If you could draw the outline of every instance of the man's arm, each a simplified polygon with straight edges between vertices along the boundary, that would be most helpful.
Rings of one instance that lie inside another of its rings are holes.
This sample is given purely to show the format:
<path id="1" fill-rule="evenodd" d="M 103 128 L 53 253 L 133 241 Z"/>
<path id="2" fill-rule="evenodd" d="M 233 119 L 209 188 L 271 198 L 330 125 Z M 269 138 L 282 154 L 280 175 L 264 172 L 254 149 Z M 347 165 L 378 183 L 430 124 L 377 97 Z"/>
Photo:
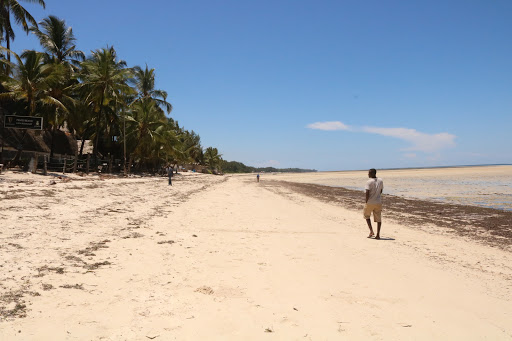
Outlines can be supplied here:
<path id="1" fill-rule="evenodd" d="M 367 203 L 369 199 L 370 191 L 368 190 L 366 190 L 366 198 L 365 203 Z"/>

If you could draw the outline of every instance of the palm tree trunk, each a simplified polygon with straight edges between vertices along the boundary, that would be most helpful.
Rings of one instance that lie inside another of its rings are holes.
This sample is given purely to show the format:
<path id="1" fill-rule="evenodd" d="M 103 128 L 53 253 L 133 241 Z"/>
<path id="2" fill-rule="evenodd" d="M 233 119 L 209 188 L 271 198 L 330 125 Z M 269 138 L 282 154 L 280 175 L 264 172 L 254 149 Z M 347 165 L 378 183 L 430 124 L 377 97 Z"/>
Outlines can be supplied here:
<path id="1" fill-rule="evenodd" d="M 126 162 L 127 164 L 126 153 L 126 115 L 124 109 L 124 103 L 123 106 L 122 110 L 123 114 L 123 173 L 125 177 L 127 175 Z"/>
<path id="2" fill-rule="evenodd" d="M 127 173 L 130 174 L 131 170 L 132 157 L 132 153 L 130 153 L 127 167 Z"/>
<path id="3" fill-rule="evenodd" d="M 91 126 L 91 121 L 88 121 L 87 125 L 86 126 L 81 135 L 81 143 L 80 152 L 80 156 L 83 156 L 83 150 L 85 143 L 86 137 L 85 139 L 86 133 L 87 132 L 89 132 L 90 124 Z"/>
<path id="4" fill-rule="evenodd" d="M 101 108 L 99 112 L 98 112 L 96 128 L 96 135 L 93 149 L 93 153 L 95 158 L 97 157 L 99 140 L 100 128 Z"/>
<path id="5" fill-rule="evenodd" d="M 0 15 L 5 23 L 4 25 L 5 33 L 6 47 L 8 51 L 7 52 L 7 59 L 10 63 L 10 35 L 9 31 L 10 23 L 10 16 L 9 12 L 6 8 L 5 0 L 1 0 L 0 3 Z M 8 63 L 6 66 L 6 74 L 9 75 L 10 73 L 10 67 Z"/>
<path id="6" fill-rule="evenodd" d="M 5 35 L 6 43 L 6 48 L 8 49 L 7 54 L 7 59 L 9 63 L 10 61 L 10 38 L 8 33 L 7 31 Z M 6 75 L 9 75 L 10 73 L 10 66 L 8 62 L 6 65 Z"/>
<path id="7" fill-rule="evenodd" d="M 100 127 L 101 116 L 104 98 L 104 94 L 102 93 L 101 97 L 100 106 L 97 119 L 96 128 L 96 138 L 93 149 L 93 153 L 95 158 L 97 158 L 98 148 L 99 139 Z"/>
<path id="8" fill-rule="evenodd" d="M 50 160 L 53 157 L 54 153 L 54 146 L 56 127 L 57 126 L 53 125 L 51 134 L 51 138 L 50 155 Z"/>
<path id="9" fill-rule="evenodd" d="M 83 150 L 85 142 L 85 134 L 84 134 L 81 139 L 80 155 L 81 156 L 83 156 Z"/>

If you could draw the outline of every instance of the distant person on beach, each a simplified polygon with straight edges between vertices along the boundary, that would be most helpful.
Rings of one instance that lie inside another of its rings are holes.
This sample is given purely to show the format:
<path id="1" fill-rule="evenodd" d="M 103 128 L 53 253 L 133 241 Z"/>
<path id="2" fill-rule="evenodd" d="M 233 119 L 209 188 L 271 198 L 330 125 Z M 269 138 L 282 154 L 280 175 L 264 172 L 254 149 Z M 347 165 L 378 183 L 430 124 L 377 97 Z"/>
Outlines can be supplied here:
<path id="1" fill-rule="evenodd" d="M 258 173 L 257 175 L 257 181 L 258 183 L 260 179 L 260 175 Z"/>
<path id="2" fill-rule="evenodd" d="M 366 199 L 366 203 L 364 209 L 363 215 L 367 222 L 370 232 L 368 238 L 374 237 L 374 232 L 372 226 L 370 218 L 373 211 L 374 222 L 378 223 L 377 224 L 377 234 L 375 235 L 375 239 L 380 239 L 381 221 L 381 217 L 382 205 L 381 196 L 383 189 L 383 183 L 382 179 L 376 177 L 377 170 L 373 168 L 369 170 L 368 175 L 370 179 L 366 183 L 365 187 Z"/>
<path id="3" fill-rule="evenodd" d="M 172 181 L 173 171 L 172 167 L 168 167 L 167 169 L 168 179 L 168 183 L 171 187 L 172 185 Z"/>

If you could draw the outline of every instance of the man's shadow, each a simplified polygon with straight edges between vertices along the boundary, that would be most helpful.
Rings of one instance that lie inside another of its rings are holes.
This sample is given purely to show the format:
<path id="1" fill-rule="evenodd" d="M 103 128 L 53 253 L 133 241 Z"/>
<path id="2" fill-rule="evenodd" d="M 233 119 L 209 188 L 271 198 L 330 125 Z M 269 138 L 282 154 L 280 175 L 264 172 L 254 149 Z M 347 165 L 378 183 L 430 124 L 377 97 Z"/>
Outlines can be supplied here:
<path id="1" fill-rule="evenodd" d="M 383 240 L 387 240 L 392 241 L 396 240 L 394 238 L 386 237 L 382 237 L 379 239 L 371 238 L 373 239 L 382 241 Z"/>

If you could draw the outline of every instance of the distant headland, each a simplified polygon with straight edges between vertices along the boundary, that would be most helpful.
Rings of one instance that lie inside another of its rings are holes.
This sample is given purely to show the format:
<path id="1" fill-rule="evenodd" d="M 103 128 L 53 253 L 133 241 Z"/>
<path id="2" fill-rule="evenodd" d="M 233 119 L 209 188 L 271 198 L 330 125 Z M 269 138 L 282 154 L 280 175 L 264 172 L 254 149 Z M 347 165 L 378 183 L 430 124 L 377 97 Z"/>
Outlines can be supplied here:
<path id="1" fill-rule="evenodd" d="M 258 172 L 273 173 L 271 172 L 294 173 L 317 172 L 317 170 L 311 169 L 290 168 L 286 168 L 280 169 L 272 167 L 256 167 L 248 166 L 240 162 L 234 161 L 227 161 L 223 160 L 221 168 L 224 173 L 249 173 Z"/>

